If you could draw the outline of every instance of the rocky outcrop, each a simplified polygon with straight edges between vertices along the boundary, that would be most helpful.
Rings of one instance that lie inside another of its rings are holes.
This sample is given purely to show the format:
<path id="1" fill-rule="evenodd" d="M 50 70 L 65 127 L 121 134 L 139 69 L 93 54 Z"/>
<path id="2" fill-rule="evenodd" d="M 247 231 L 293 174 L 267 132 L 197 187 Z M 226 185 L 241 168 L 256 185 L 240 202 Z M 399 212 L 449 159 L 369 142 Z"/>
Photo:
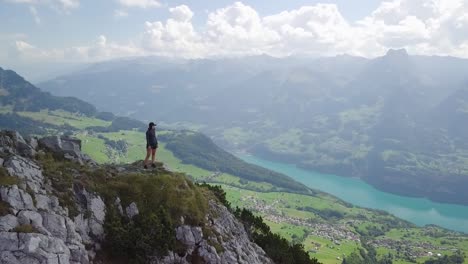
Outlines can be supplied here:
<path id="1" fill-rule="evenodd" d="M 12 230 L 19 225 L 19 222 L 16 216 L 10 214 L 2 217 L 0 217 L 0 232 L 8 232 Z"/>
<path id="2" fill-rule="evenodd" d="M 194 258 L 203 261 L 200 263 L 241 263 L 250 264 L 273 263 L 266 255 L 263 249 L 251 241 L 243 225 L 225 207 L 210 200 L 209 204 L 210 208 L 210 214 L 207 216 L 209 224 L 203 229 L 208 230 L 212 230 L 211 234 L 204 234 L 202 227 L 185 225 L 179 226 L 176 230 L 176 239 L 188 248 L 184 256 L 172 252 L 157 263 L 193 263 Z"/>
<path id="3" fill-rule="evenodd" d="M 21 263 L 56 264 L 96 263 L 95 257 L 105 239 L 104 223 L 107 209 L 104 200 L 98 194 L 90 192 L 79 184 L 73 184 L 70 188 L 75 204 L 74 216 L 69 215 L 69 209 L 62 205 L 51 183 L 51 178 L 45 174 L 39 162 L 34 159 L 35 154 L 47 151 L 80 164 L 95 166 L 94 162 L 80 152 L 81 144 L 79 140 L 60 137 L 49 137 L 38 140 L 34 138 L 25 139 L 17 133 L 1 131 L 0 136 L 0 164 L 10 176 L 16 177 L 18 181 L 16 184 L 0 186 L 0 200 L 9 206 L 8 212 L 0 216 L 0 263 L 11 264 Z M 263 250 L 250 240 L 242 224 L 223 206 L 213 201 L 209 201 L 209 210 L 204 227 L 184 225 L 184 219 L 175 231 L 176 238 L 187 250 L 183 253 L 170 252 L 166 257 L 155 257 L 152 263 L 272 263 Z M 140 214 L 138 203 L 132 202 L 123 207 L 119 196 L 112 203 L 121 215 L 131 221 Z M 129 172 L 138 171 L 142 166 L 133 167 L 130 165 L 113 168 L 116 172 L 124 171 Z"/>
<path id="4" fill-rule="evenodd" d="M 101 197 L 95 194 L 89 193 L 84 189 L 77 193 L 76 193 L 81 200 L 80 208 L 82 213 L 75 217 L 74 220 L 77 227 L 77 230 L 86 244 L 92 244 L 93 242 L 100 241 L 104 238 L 104 227 L 103 227 L 105 219 L 106 211 L 105 203 Z M 98 248 L 101 246 L 97 246 Z"/>
<path id="5" fill-rule="evenodd" d="M 47 184 L 40 166 L 33 159 L 37 152 L 39 146 L 35 138 L 30 138 L 26 141 L 18 132 L 2 131 L 0 135 L 0 155 L 3 161 L 0 165 L 4 167 L 10 176 L 17 177 L 19 183 L 11 186 L 0 186 L 0 199 L 9 205 L 11 214 L 0 216 L 0 263 L 58 263 L 62 264 L 69 263 L 89 263 L 90 259 L 83 240 L 74 221 L 68 215 L 68 210 L 59 205 L 59 200 L 51 191 L 51 186 Z M 103 211 L 100 211 L 101 229 L 104 220 Z M 64 154 L 67 152 L 56 149 L 58 154 Z M 29 229 L 22 229 L 22 227 L 29 227 Z"/>
<path id="6" fill-rule="evenodd" d="M 17 154 L 31 158 L 36 154 L 35 149 L 29 144 L 26 141 L 18 132 L 12 131 L 0 131 L 0 154 Z"/>
<path id="7" fill-rule="evenodd" d="M 81 141 L 77 139 L 67 138 L 69 137 L 55 136 L 46 137 L 42 138 L 38 141 L 38 145 L 47 150 L 61 155 L 67 159 L 77 162 L 81 164 L 97 164 L 93 160 L 86 155 L 81 152 Z"/>
<path id="8" fill-rule="evenodd" d="M 33 200 L 30 194 L 23 190 L 18 188 L 18 186 L 14 185 L 10 187 L 3 187 L 5 186 L 0 187 L 0 194 L 1 200 L 7 203 L 11 206 L 12 211 L 16 214 L 18 211 L 23 210 L 27 210 L 29 209 L 34 210 L 35 208 L 33 201 Z"/>
<path id="9" fill-rule="evenodd" d="M 28 159 L 24 158 L 20 156 L 12 156 L 4 162 L 4 167 L 6 168 L 10 175 L 14 175 L 21 179 L 23 183 L 33 190 L 36 193 L 43 192 L 42 186 L 44 179 L 40 167 L 34 162 Z"/>
<path id="10" fill-rule="evenodd" d="M 126 213 L 128 218 L 131 219 L 135 216 L 139 214 L 139 211 L 137 206 L 135 202 L 132 202 L 126 209 Z"/>

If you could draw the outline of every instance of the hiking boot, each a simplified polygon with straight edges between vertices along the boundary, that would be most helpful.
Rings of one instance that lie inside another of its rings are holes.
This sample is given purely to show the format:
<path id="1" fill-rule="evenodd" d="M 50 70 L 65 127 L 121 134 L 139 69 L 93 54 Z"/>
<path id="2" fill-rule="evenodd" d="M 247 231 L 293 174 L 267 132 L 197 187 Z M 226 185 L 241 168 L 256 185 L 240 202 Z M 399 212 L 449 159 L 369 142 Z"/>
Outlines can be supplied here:
<path id="1" fill-rule="evenodd" d="M 148 169 L 148 167 L 145 163 L 144 168 L 144 169 Z"/>
<path id="2" fill-rule="evenodd" d="M 156 166 L 154 163 L 152 164 L 151 165 L 152 168 L 156 168 Z"/>

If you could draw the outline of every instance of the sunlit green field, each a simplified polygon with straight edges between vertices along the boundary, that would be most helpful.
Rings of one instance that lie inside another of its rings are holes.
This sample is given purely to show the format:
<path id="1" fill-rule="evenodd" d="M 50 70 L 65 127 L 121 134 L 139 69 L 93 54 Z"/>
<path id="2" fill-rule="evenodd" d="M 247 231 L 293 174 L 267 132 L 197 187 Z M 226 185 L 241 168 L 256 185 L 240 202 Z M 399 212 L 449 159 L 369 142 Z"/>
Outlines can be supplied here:
<path id="1" fill-rule="evenodd" d="M 50 124 L 60 126 L 64 125 L 68 125 L 78 129 L 84 129 L 89 127 L 98 126 L 108 126 L 112 123 L 98 119 L 75 114 L 59 110 L 52 111 L 46 110 L 42 110 L 39 112 L 17 112 L 17 114 L 21 116 L 30 118 L 34 120 L 39 121 Z"/>
<path id="2" fill-rule="evenodd" d="M 11 113 L 13 109 L 13 107 L 9 105 L 4 105 L 6 106 L 0 106 L 0 114 L 2 114 Z"/>
<path id="3" fill-rule="evenodd" d="M 106 153 L 106 147 L 103 140 L 95 137 L 89 137 L 85 135 L 87 134 L 78 134 L 77 137 L 82 140 L 82 151 L 87 154 L 94 160 L 99 163 L 103 163 L 108 161 L 109 159 Z"/>

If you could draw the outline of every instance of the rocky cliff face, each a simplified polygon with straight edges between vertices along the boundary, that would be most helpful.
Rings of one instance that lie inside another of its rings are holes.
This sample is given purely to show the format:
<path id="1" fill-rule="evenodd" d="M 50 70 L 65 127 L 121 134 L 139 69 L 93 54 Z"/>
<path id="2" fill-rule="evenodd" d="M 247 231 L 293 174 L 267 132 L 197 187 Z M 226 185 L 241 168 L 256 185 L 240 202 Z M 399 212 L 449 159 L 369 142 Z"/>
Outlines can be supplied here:
<path id="1" fill-rule="evenodd" d="M 80 152 L 80 144 L 79 140 L 57 137 L 49 137 L 40 139 L 32 138 L 25 139 L 17 132 L 1 131 L 0 137 L 0 263 L 10 264 L 25 263 L 109 263 L 113 261 L 97 257 L 103 249 L 102 245 L 106 244 L 106 235 L 105 222 L 109 204 L 113 204 L 118 210 L 122 217 L 127 217 L 129 222 L 140 213 L 139 204 L 135 202 L 123 207 L 119 197 L 112 201 L 107 201 L 99 194 L 93 192 L 78 184 L 66 187 L 73 195 L 68 200 L 71 204 L 65 205 L 59 191 L 53 183 L 54 178 L 45 177 L 44 168 L 36 158 L 46 152 L 85 167 L 100 168 L 97 164 L 88 157 Z M 150 263 L 272 263 L 263 250 L 249 239 L 244 227 L 228 210 L 214 199 L 209 199 L 204 223 L 199 225 L 186 224 L 182 216 L 175 228 L 176 239 L 183 247 L 184 251 L 168 251 L 165 256 L 155 256 L 150 259 Z M 140 166 L 122 165 L 109 168 L 117 177 L 119 172 L 138 171 Z"/>

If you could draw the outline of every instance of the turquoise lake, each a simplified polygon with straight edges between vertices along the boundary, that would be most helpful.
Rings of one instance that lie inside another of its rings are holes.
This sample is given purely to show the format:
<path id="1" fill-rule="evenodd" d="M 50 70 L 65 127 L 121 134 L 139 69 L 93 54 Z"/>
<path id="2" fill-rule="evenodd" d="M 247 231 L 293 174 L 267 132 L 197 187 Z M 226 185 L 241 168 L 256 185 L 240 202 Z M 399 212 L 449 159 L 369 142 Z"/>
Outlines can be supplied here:
<path id="1" fill-rule="evenodd" d="M 434 224 L 449 229 L 468 233 L 468 206 L 438 203 L 422 198 L 415 198 L 391 194 L 379 190 L 359 179 L 319 173 L 298 168 L 294 165 L 270 161 L 249 155 L 238 156 L 248 163 L 255 164 L 274 171 L 287 175 L 311 188 L 329 193 L 343 200 L 358 206 L 369 208 L 384 210 L 394 215 L 420 226 L 430 224 Z"/>

